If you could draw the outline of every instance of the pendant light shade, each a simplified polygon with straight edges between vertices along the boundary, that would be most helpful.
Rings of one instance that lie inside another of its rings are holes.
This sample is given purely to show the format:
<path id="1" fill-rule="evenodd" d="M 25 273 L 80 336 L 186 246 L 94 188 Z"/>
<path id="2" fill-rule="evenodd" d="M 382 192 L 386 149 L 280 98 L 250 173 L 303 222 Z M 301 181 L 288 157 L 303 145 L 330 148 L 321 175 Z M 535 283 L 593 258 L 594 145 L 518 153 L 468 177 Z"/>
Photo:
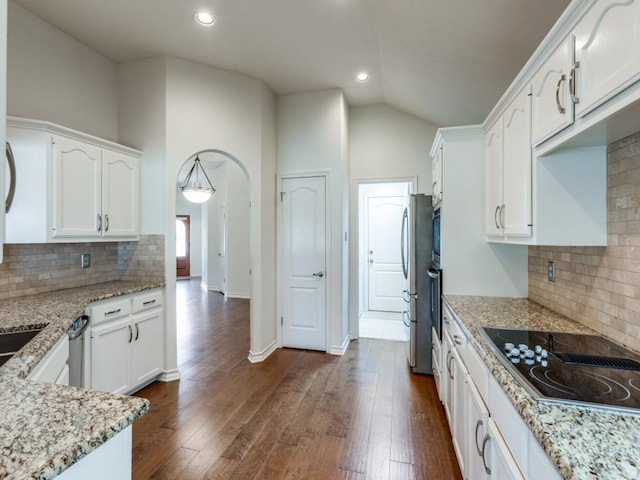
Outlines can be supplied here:
<path id="1" fill-rule="evenodd" d="M 194 203 L 203 203 L 207 201 L 216 190 L 212 185 L 202 165 L 198 156 L 196 156 L 194 163 L 186 176 L 181 188 L 182 193 L 187 200 Z"/>

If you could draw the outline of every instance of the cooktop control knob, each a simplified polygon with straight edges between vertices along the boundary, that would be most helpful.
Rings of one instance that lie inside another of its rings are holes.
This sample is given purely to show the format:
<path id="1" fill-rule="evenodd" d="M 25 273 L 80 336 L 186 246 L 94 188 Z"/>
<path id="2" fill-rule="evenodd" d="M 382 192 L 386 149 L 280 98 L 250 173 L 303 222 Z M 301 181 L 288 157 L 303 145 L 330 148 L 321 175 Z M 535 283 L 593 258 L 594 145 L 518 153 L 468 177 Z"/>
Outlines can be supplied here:
<path id="1" fill-rule="evenodd" d="M 518 347 L 521 352 L 523 352 L 529 349 L 529 346 L 526 344 L 519 344 Z"/>
<path id="2" fill-rule="evenodd" d="M 535 353 L 538 355 L 540 355 L 541 354 L 542 348 L 540 345 L 536 345 L 534 348 Z"/>
<path id="3" fill-rule="evenodd" d="M 515 348 L 515 346 L 513 343 L 509 342 L 506 342 L 504 346 L 504 350 L 507 352 L 509 352 Z"/>
<path id="4" fill-rule="evenodd" d="M 514 348 L 509 352 L 511 357 L 519 357 L 520 353 L 520 350 L 518 348 Z"/>
<path id="5" fill-rule="evenodd" d="M 540 353 L 540 356 L 544 359 L 546 359 L 548 357 L 548 353 L 546 349 L 542 349 Z"/>
<path id="6" fill-rule="evenodd" d="M 546 359 L 542 359 L 541 364 L 542 367 L 547 367 L 548 363 Z"/>
<path id="7" fill-rule="evenodd" d="M 524 353 L 525 358 L 531 359 L 534 358 L 535 354 L 535 352 L 534 351 L 529 349 L 530 350 L 526 350 Z"/>

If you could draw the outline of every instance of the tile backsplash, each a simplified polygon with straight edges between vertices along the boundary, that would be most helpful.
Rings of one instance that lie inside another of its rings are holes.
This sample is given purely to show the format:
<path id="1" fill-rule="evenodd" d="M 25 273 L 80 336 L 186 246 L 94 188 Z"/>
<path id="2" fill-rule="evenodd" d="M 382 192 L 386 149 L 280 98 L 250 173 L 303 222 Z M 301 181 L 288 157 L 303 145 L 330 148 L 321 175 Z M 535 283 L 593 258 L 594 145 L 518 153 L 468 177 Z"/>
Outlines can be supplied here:
<path id="1" fill-rule="evenodd" d="M 553 247 L 541 246 L 529 247 L 529 298 L 580 323 L 590 327 L 612 339 L 640 352 L 640 132 L 609 145 L 608 150 L 607 206 L 608 226 L 608 247 Z M 556 282 L 547 281 L 547 264 L 550 259 L 556 261 Z"/>
<path id="2" fill-rule="evenodd" d="M 16 297 L 118 280 L 139 280 L 164 281 L 164 235 L 142 235 L 139 242 L 74 243 L 62 244 L 8 244 L 4 246 L 4 259 L 0 267 L 0 299 Z M 85 253 L 91 254 L 91 267 L 86 269 L 81 269 L 80 256 Z"/>

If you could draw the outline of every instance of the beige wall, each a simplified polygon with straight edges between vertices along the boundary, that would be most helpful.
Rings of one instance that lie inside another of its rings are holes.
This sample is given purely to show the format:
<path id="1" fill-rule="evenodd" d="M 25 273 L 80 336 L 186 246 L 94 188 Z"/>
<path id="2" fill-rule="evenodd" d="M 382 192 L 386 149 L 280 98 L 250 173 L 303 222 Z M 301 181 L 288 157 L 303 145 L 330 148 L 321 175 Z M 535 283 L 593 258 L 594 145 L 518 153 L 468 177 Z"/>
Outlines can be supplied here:
<path id="1" fill-rule="evenodd" d="M 607 210 L 608 218 L 608 247 L 529 247 L 529 298 L 635 350 L 640 351 L 640 132 L 609 145 L 608 154 Z M 547 281 L 547 263 L 550 259 L 556 262 L 556 283 Z"/>

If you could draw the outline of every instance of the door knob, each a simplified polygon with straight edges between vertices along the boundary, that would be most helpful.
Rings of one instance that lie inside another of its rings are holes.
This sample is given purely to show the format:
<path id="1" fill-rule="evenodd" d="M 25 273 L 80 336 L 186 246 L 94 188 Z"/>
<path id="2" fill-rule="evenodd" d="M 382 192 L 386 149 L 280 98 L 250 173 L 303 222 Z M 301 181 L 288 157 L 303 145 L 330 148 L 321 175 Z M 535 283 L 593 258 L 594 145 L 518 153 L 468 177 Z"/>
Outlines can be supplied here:
<path id="1" fill-rule="evenodd" d="M 324 275 L 324 273 L 323 272 L 319 272 L 317 273 L 313 273 L 313 276 L 316 277 L 322 278 Z"/>

